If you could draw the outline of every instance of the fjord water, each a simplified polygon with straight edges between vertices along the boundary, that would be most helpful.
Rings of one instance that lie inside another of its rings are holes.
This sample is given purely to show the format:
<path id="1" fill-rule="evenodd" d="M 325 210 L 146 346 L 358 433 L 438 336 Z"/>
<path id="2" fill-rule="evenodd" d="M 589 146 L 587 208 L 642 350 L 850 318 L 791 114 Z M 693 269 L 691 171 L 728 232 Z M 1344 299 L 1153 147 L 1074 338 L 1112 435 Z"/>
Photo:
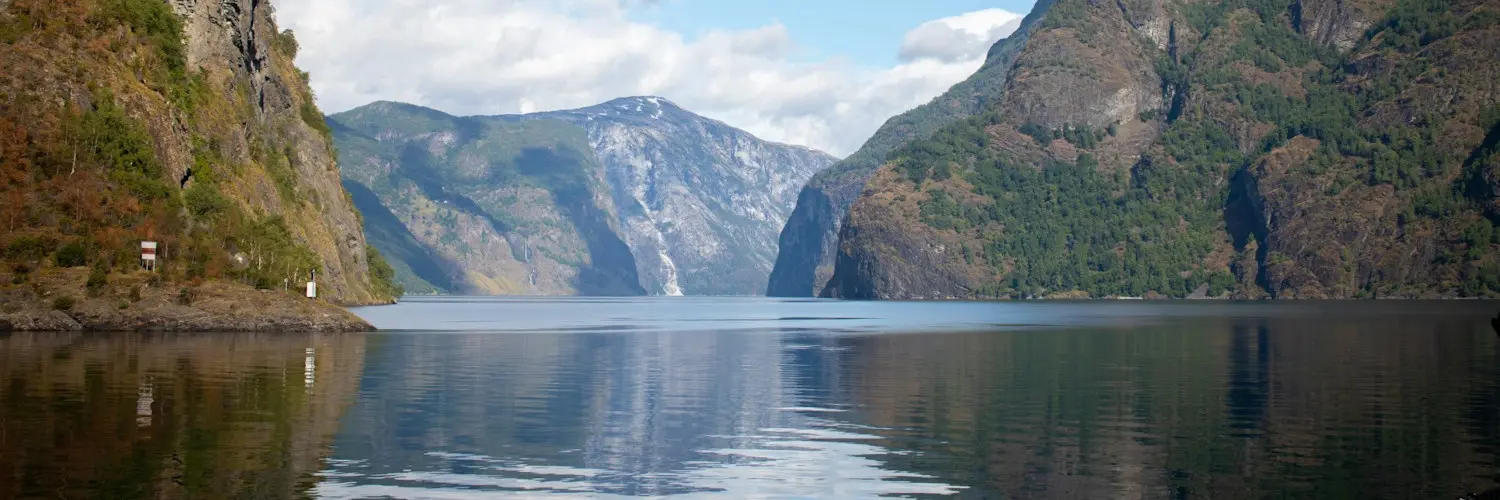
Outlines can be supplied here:
<path id="1" fill-rule="evenodd" d="M 367 335 L 11 334 L 0 342 L 0 498 L 439 498 L 652 496 L 842 498 L 949 495 L 970 498 L 1449 498 L 1500 486 L 1500 350 L 1487 322 L 1500 304 L 1472 302 L 1266 303 L 877 303 L 743 299 L 447 299 L 408 300 L 399 306 L 357 310 L 384 331 Z"/>

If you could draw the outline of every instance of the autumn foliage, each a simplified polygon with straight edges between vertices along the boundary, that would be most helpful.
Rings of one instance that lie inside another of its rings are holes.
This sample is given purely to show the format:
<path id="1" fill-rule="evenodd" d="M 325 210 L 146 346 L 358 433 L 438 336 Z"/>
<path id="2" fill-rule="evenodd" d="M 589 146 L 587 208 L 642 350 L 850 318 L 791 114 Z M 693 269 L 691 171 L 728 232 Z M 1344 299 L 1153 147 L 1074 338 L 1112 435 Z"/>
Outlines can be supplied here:
<path id="1" fill-rule="evenodd" d="M 204 101 L 205 72 L 187 68 L 181 21 L 166 2 L 159 0 L 14 0 L 8 9 L 0 9 L 0 202 L 0 257 L 10 271 L 82 264 L 117 273 L 138 268 L 140 240 L 158 241 L 166 280 L 231 279 L 267 288 L 280 286 L 320 269 L 321 259 L 296 239 L 282 219 L 251 209 L 222 192 L 233 187 L 213 171 L 235 171 L 199 136 L 194 122 Z M 193 164 L 169 165 L 163 142 L 189 136 L 195 144 Z M 190 165 L 200 175 L 185 175 Z"/>

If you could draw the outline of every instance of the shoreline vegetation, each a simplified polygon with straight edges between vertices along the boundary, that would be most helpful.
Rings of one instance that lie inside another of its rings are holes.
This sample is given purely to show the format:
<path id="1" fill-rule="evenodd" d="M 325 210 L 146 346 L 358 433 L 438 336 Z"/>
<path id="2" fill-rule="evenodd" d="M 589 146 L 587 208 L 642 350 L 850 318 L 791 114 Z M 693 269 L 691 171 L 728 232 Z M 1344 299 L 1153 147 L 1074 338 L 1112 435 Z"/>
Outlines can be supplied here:
<path id="1" fill-rule="evenodd" d="M 38 271 L 22 282 L 7 272 L 0 275 L 0 331 L 195 332 L 306 332 L 349 333 L 374 331 L 372 325 L 342 307 L 323 301 L 298 296 L 294 290 L 268 290 L 220 280 L 168 284 L 152 273 L 142 272 L 110 276 L 107 282 L 91 278 L 88 268 L 52 268 Z"/>
<path id="2" fill-rule="evenodd" d="M 0 0 L 0 75 L 22 75 L 0 81 L 0 331 L 348 332 L 372 330 L 370 325 L 339 306 L 390 303 L 402 293 L 384 259 L 365 240 L 350 195 L 342 189 L 331 136 L 309 86 L 309 75 L 294 65 L 298 45 L 292 32 L 278 29 L 267 1 L 165 2 L 158 0 Z M 159 244 L 155 274 L 139 270 L 143 242 Z M 319 299 L 306 299 L 295 284 L 316 275 Z"/>

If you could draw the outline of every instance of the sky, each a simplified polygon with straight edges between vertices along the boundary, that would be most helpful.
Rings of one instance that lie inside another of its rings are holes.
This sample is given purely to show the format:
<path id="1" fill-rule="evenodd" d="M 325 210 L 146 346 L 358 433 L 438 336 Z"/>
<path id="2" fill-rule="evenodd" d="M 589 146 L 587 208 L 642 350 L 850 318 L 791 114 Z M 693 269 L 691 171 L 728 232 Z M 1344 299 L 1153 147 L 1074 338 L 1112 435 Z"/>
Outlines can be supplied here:
<path id="1" fill-rule="evenodd" d="M 278 25 L 294 30 L 300 43 L 298 66 L 310 72 L 320 107 L 330 115 L 379 100 L 409 102 L 457 115 L 512 114 L 585 107 L 619 97 L 647 95 L 664 97 L 693 112 L 719 120 L 768 140 L 813 147 L 841 157 L 852 153 L 888 118 L 930 100 L 978 70 L 990 45 L 1014 31 L 1032 0 L 277 0 Z"/>

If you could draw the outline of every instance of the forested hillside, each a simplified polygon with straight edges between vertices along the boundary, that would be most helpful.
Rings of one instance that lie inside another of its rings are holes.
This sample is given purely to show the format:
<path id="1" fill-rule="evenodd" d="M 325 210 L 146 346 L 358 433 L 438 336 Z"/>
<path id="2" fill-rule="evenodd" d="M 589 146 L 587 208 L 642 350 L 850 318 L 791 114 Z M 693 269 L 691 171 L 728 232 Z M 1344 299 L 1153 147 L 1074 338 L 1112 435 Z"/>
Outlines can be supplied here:
<path id="1" fill-rule="evenodd" d="M 857 202 L 841 235 L 839 261 L 828 296 L 877 298 L 906 297 L 1161 296 L 1313 298 L 1490 296 L 1500 292 L 1500 254 L 1497 250 L 1500 114 L 1500 7 L 1492 2 L 1417 0 L 1352 4 L 1247 0 L 1187 4 L 1147 1 L 1107 4 L 1064 0 L 1053 7 L 1012 68 L 1004 101 L 983 114 L 894 152 Z"/>
<path id="2" fill-rule="evenodd" d="M 928 103 L 893 117 L 883 124 L 858 151 L 810 179 L 799 195 L 795 208 L 779 236 L 779 253 L 767 287 L 769 296 L 813 297 L 825 286 L 832 274 L 840 226 L 848 209 L 859 195 L 866 182 L 891 152 L 913 140 L 926 138 L 954 122 L 977 115 L 997 105 L 1004 92 L 1006 77 L 1017 56 L 1054 0 L 1038 0 L 1015 33 L 992 46 L 983 65 L 977 72 Z"/>
<path id="3" fill-rule="evenodd" d="M 399 292 L 387 281 L 371 278 L 372 263 L 353 207 L 341 186 L 329 134 L 307 85 L 308 76 L 292 65 L 298 45 L 292 32 L 277 32 L 268 3 L 259 1 L 57 0 L 16 0 L 0 4 L 0 209 L 0 246 L 4 252 L 6 283 L 21 284 L 69 273 L 68 268 L 87 268 L 90 296 L 138 267 L 141 239 L 159 241 L 163 260 L 154 283 L 232 282 L 280 290 L 317 272 L 323 297 L 337 303 L 358 304 L 388 301 Z"/>

